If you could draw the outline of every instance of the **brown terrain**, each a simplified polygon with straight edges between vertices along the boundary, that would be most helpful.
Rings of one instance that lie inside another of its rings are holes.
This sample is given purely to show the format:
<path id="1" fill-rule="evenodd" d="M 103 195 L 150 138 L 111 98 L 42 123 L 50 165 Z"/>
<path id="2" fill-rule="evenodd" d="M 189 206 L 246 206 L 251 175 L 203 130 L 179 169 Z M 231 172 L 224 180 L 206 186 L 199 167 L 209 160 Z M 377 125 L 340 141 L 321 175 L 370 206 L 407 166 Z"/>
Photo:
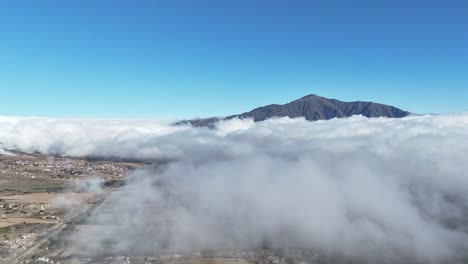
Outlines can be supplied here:
<path id="1" fill-rule="evenodd" d="M 140 163 L 117 162 L 109 161 L 62 158 L 36 154 L 15 153 L 14 155 L 0 155 L 0 263 L 47 263 L 47 261 L 38 260 L 38 256 L 31 257 L 29 253 L 34 254 L 37 250 L 29 248 L 45 243 L 51 230 L 61 230 L 64 223 L 74 210 L 80 210 L 104 191 L 119 184 L 127 175 L 131 171 L 144 165 Z M 103 190 L 94 190 L 86 185 L 88 180 L 96 182 L 103 186 Z"/>
<path id="2" fill-rule="evenodd" d="M 209 252 L 187 252 L 148 256 L 85 256 L 68 245 L 66 241 L 80 229 L 88 228 L 85 219 L 93 210 L 99 210 L 101 205 L 112 191 L 122 186 L 127 175 L 132 171 L 146 165 L 141 163 L 63 158 L 59 158 L 36 154 L 15 153 L 14 155 L 0 155 L 0 263 L 5 264 L 19 263 L 28 264 L 34 263 L 49 264 L 76 264 L 80 263 L 121 264 L 260 264 L 305 264 L 303 251 L 295 255 L 289 252 L 287 258 L 278 253 L 269 250 L 253 249 L 244 251 L 232 250 Z M 82 188 L 88 180 L 99 182 L 102 187 L 98 190 L 91 188 Z"/>

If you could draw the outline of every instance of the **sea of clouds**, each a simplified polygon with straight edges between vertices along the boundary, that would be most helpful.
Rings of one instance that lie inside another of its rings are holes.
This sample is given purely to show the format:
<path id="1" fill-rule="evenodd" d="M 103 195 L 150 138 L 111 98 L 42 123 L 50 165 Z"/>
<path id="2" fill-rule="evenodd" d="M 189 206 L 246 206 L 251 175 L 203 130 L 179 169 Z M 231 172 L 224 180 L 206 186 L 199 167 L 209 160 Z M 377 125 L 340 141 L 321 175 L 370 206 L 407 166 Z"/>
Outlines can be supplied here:
<path id="1" fill-rule="evenodd" d="M 152 252 L 214 249 L 283 248 L 312 248 L 321 254 L 374 263 L 416 262 L 433 263 L 457 260 L 467 256 L 468 234 L 468 113 L 432 116 L 411 116 L 400 119 L 355 117 L 312 122 L 301 119 L 278 118 L 256 123 L 250 119 L 221 121 L 212 129 L 187 126 L 173 126 L 168 122 L 145 120 L 69 120 L 60 119 L 0 117 L 0 149 L 5 152 L 13 151 L 38 152 L 63 156 L 141 160 L 153 162 L 168 161 L 162 170 L 149 168 L 133 172 L 124 187 L 112 193 L 100 210 L 96 210 L 89 220 L 94 225 L 82 229 L 71 241 L 82 251 L 97 254 L 111 252 Z"/>

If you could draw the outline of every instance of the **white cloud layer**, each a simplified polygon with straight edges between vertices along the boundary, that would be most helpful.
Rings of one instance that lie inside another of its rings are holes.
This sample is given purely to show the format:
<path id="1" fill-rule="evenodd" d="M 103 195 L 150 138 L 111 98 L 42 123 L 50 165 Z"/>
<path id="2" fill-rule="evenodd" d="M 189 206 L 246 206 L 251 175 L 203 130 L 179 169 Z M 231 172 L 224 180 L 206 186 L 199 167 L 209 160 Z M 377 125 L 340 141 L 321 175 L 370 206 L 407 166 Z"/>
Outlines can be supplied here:
<path id="1" fill-rule="evenodd" d="M 468 114 L 435 116 L 414 116 L 398 119 L 355 117 L 325 121 L 309 122 L 302 119 L 281 118 L 255 123 L 250 120 L 236 120 L 221 122 L 213 129 L 170 126 L 166 123 L 146 121 L 77 120 L 57 120 L 41 118 L 0 118 L 0 145 L 5 150 L 51 153 L 65 156 L 98 157 L 153 160 L 174 160 L 161 172 L 144 170 L 133 173 L 125 187 L 113 193 L 104 206 L 107 210 L 98 210 L 89 221 L 98 225 L 84 229 L 74 239 L 75 244 L 85 252 L 98 253 L 111 251 L 156 252 L 163 250 L 191 250 L 217 248 L 250 248 L 266 246 L 277 248 L 301 247 L 317 249 L 323 254 L 364 261 L 384 263 L 405 262 L 438 263 L 465 256 L 468 245 Z"/>

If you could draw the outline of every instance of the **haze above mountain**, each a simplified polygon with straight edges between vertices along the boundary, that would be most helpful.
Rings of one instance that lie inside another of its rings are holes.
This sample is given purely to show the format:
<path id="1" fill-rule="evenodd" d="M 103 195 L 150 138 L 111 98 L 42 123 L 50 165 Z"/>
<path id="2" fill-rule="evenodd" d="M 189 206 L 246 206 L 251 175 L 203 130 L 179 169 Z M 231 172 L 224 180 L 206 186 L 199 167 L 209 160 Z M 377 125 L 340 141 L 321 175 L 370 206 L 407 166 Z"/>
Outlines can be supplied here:
<path id="1" fill-rule="evenodd" d="M 200 119 L 184 120 L 176 124 L 190 124 L 194 126 L 213 126 L 216 121 L 223 120 L 227 120 L 235 118 L 245 119 L 246 118 L 251 118 L 255 121 L 261 121 L 275 117 L 288 117 L 292 118 L 303 117 L 307 120 L 311 121 L 324 120 L 335 118 L 349 117 L 355 115 L 362 115 L 368 117 L 382 117 L 399 118 L 409 116 L 410 112 L 391 106 L 378 103 L 361 101 L 345 102 L 334 99 L 331 99 L 312 94 L 285 104 L 272 104 L 256 108 L 248 112 L 240 114 L 223 117 L 216 117 Z"/>

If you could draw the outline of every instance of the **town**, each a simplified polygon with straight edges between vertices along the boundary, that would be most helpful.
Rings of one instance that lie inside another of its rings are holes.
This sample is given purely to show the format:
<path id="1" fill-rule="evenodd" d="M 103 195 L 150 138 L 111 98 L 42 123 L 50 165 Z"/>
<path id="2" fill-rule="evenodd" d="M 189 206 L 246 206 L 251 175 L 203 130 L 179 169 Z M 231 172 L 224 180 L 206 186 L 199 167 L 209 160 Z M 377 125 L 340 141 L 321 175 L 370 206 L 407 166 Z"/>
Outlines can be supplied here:
<path id="1" fill-rule="evenodd" d="M 18 152 L 0 156 L 0 262 L 4 262 L 29 247 L 36 244 L 43 234 L 52 228 L 64 224 L 66 217 L 71 211 L 79 209 L 85 204 L 90 201 L 103 190 L 124 180 L 130 172 L 142 166 L 142 163 L 132 163 L 126 162 L 62 158 L 37 154 L 28 154 Z M 46 258 L 36 259 L 43 262 Z"/>

